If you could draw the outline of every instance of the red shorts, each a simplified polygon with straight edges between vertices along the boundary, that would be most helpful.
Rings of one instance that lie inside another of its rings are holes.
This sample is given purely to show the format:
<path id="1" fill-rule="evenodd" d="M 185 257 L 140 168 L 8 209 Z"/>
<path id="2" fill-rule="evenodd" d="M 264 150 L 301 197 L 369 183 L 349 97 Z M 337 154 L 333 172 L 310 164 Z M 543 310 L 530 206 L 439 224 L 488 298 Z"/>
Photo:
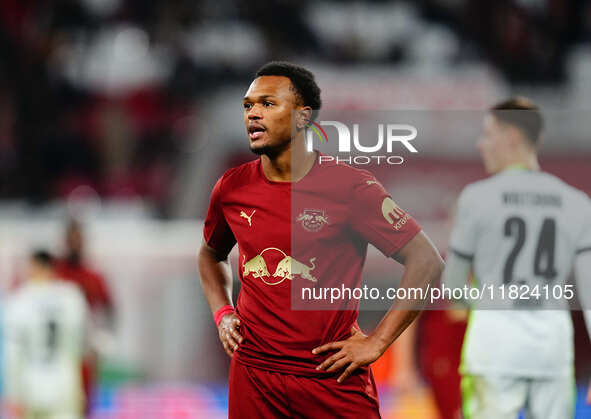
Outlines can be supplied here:
<path id="1" fill-rule="evenodd" d="M 301 418 L 320 419 L 324 418 L 371 419 L 380 418 L 379 405 L 375 382 L 370 368 L 357 371 L 340 384 L 336 380 L 338 376 L 322 378 L 300 376 L 264 370 L 248 366 L 232 359 L 230 367 L 229 382 L 229 419 L 261 418 L 265 419 L 288 418 Z"/>

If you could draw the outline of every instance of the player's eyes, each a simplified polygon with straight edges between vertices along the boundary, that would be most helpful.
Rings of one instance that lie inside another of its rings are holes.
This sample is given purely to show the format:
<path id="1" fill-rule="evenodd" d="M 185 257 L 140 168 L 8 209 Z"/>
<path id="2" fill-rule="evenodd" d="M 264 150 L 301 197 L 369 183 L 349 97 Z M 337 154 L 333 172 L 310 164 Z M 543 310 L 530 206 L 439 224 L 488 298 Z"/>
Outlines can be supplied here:
<path id="1" fill-rule="evenodd" d="M 251 109 L 253 106 L 253 104 L 251 103 L 243 103 L 243 108 L 246 110 Z M 262 104 L 265 107 L 269 107 L 273 105 L 274 105 L 274 103 L 269 101 L 263 101 Z"/>

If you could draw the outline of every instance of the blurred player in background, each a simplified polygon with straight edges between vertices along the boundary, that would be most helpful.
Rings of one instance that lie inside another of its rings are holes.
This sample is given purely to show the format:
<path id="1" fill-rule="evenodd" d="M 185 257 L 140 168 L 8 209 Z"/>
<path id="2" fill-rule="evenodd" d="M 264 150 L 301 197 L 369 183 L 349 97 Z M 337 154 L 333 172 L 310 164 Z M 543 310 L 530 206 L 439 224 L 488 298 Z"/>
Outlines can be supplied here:
<path id="1" fill-rule="evenodd" d="M 66 226 L 64 240 L 66 251 L 65 256 L 55 262 L 55 269 L 57 276 L 61 279 L 74 283 L 84 295 L 88 304 L 93 324 L 94 334 L 93 341 L 100 342 L 102 337 L 104 342 L 111 340 L 110 336 L 114 328 L 114 310 L 111 296 L 103 276 L 88 266 L 85 260 L 85 244 L 84 233 L 80 221 L 72 218 Z M 97 353 L 93 351 L 87 353 L 87 357 L 84 361 L 82 368 L 86 401 L 86 411 L 89 411 L 91 398 L 96 378 L 98 366 L 98 360 Z"/>
<path id="2" fill-rule="evenodd" d="M 466 418 L 516 419 L 522 409 L 526 409 L 528 418 L 565 419 L 573 416 L 575 396 L 573 369 L 573 328 L 567 304 L 556 306 L 544 293 L 544 286 L 563 288 L 575 262 L 575 273 L 579 281 L 591 271 L 591 202 L 589 197 L 553 176 L 540 170 L 537 157 L 537 149 L 543 121 L 537 106 L 525 98 L 514 98 L 494 106 L 484 120 L 479 147 L 485 167 L 491 177 L 467 186 L 460 195 L 456 219 L 450 242 L 451 252 L 444 275 L 444 283 L 451 287 L 463 287 L 471 270 L 479 287 L 491 284 L 495 287 L 515 285 L 532 297 L 525 301 L 496 294 L 496 306 L 482 311 L 482 303 L 474 304 L 465 338 L 461 364 L 463 409 Z M 589 286 L 579 282 L 579 298 L 588 307 Z"/>
<path id="3" fill-rule="evenodd" d="M 32 255 L 28 280 L 9 300 L 5 315 L 5 351 L 4 358 L 5 386 L 5 401 L 8 408 L 7 414 L 17 418 L 76 419 L 82 417 L 84 395 L 80 370 L 86 342 L 87 307 L 84 297 L 77 287 L 71 284 L 57 279 L 53 266 L 52 257 L 46 251 L 38 251 Z"/>
<path id="4" fill-rule="evenodd" d="M 441 310 L 425 310 L 419 320 L 416 347 L 420 369 L 432 392 L 441 419 L 458 419 L 462 417 L 461 393 L 460 389 L 461 377 L 459 371 L 461 359 L 461 352 L 467 323 L 468 313 L 465 308 L 455 309 L 453 303 L 445 302 Z M 447 223 L 452 229 L 455 210 L 455 205 L 450 211 Z"/>
<path id="5" fill-rule="evenodd" d="M 105 322 L 112 322 L 114 312 L 111 295 L 104 279 L 102 275 L 88 266 L 85 260 L 85 241 L 83 229 L 79 220 L 71 219 L 68 223 L 65 230 L 64 241 L 66 249 L 65 255 L 56 261 L 55 269 L 59 277 L 65 280 L 74 282 L 78 286 L 85 296 L 89 305 L 95 316 L 99 315 L 105 318 Z"/>
<path id="6" fill-rule="evenodd" d="M 416 349 L 418 353 L 418 364 L 425 380 L 432 392 L 437 409 L 441 419 L 461 419 L 461 411 L 460 377 L 458 371 L 460 360 L 461 348 L 466 325 L 466 315 L 460 310 L 447 309 L 449 310 L 426 310 L 419 320 L 418 329 L 419 327 Z"/>
<path id="7" fill-rule="evenodd" d="M 262 418 L 309 417 L 375 418 L 380 416 L 376 387 L 368 365 L 377 359 L 419 314 L 417 303 L 390 310 L 370 336 L 362 335 L 357 326 L 359 301 L 347 305 L 346 311 L 333 306 L 331 310 L 292 311 L 292 291 L 308 286 L 359 287 L 368 243 L 372 243 L 386 255 L 406 265 L 401 286 L 425 287 L 439 276 L 443 262 L 430 241 L 413 219 L 395 204 L 389 195 L 368 171 L 334 163 L 319 164 L 317 152 L 307 152 L 304 140 L 305 127 L 314 119 L 313 112 L 321 107 L 320 91 L 311 73 L 304 68 L 287 63 L 270 63 L 260 69 L 243 99 L 244 121 L 251 150 L 261 158 L 227 171 L 214 187 L 204 229 L 204 241 L 198 257 L 202 285 L 219 330 L 219 337 L 231 361 L 229 384 L 229 418 L 258 416 Z M 242 286 L 235 311 L 231 299 L 231 275 L 227 261 L 227 255 L 237 242 L 239 246 L 239 274 Z M 296 128 L 292 136 L 292 117 Z"/>

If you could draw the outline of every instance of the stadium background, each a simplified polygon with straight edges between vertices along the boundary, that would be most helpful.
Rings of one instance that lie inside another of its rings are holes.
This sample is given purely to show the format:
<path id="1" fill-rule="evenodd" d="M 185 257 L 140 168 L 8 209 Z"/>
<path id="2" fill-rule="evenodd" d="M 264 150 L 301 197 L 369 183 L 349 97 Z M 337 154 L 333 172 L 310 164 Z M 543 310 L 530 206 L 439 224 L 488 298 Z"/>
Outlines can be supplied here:
<path id="1" fill-rule="evenodd" d="M 591 108 L 591 3 L 583 0 L 536 0 L 308 1 L 276 0 L 262 1 L 18 0 L 0 1 L 0 284 L 4 298 L 23 276 L 27 254 L 40 245 L 60 254 L 63 247 L 62 233 L 67 217 L 74 214 L 84 222 L 89 262 L 106 277 L 116 308 L 115 341 L 101 362 L 100 385 L 94 399 L 93 418 L 224 418 L 228 360 L 221 349 L 209 310 L 199 288 L 195 256 L 201 241 L 201 223 L 213 182 L 228 167 L 250 159 L 241 119 L 240 100 L 257 67 L 270 59 L 286 59 L 308 66 L 317 76 L 326 109 L 387 109 L 445 111 L 486 109 L 490 104 L 515 92 L 536 99 L 543 108 L 565 115 L 546 136 L 540 163 L 546 169 L 591 194 L 591 138 L 584 119 Z M 458 141 L 451 132 L 444 132 L 386 186 L 445 251 L 451 207 L 462 185 L 484 176 L 474 142 Z M 397 388 L 394 353 L 380 367 L 383 414 L 391 418 L 436 418 L 427 387 Z M 591 349 L 578 313 L 574 313 L 577 329 L 577 376 L 582 390 L 591 373 Z M 370 250 L 365 277 L 380 277 L 388 267 L 375 250 Z M 367 310 L 361 312 L 360 324 L 369 331 L 384 312 Z M 420 340 L 418 348 L 444 346 L 446 335 L 440 342 Z M 579 418 L 590 412 L 579 399 Z"/>

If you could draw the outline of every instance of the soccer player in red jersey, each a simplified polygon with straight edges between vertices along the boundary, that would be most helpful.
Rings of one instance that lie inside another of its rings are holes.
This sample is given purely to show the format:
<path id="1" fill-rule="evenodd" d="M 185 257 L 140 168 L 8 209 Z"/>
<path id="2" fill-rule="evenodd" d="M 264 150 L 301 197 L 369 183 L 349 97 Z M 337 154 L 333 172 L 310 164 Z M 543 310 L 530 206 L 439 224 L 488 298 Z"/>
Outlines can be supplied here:
<path id="1" fill-rule="evenodd" d="M 81 224 L 78 220 L 72 219 L 67 224 L 65 234 L 66 256 L 56 262 L 54 268 L 57 276 L 61 279 L 75 283 L 86 298 L 93 320 L 98 322 L 102 326 L 111 330 L 113 326 L 113 306 L 111 297 L 102 275 L 90 268 L 84 261 L 84 237 Z M 83 362 L 82 369 L 83 383 L 86 399 L 85 412 L 89 412 L 91 398 L 97 372 L 98 360 L 95 352 L 89 352 Z"/>
<path id="2" fill-rule="evenodd" d="M 79 221 L 71 219 L 66 228 L 65 237 L 66 253 L 65 257 L 56 262 L 56 271 L 60 278 L 76 283 L 85 296 L 90 307 L 95 311 L 99 311 L 107 317 L 112 317 L 113 307 L 111 297 L 103 276 L 87 266 L 84 260 L 84 238 L 82 228 Z"/>
<path id="3" fill-rule="evenodd" d="M 204 228 L 204 240 L 198 259 L 201 283 L 218 327 L 220 340 L 231 359 L 229 383 L 229 418 L 325 418 L 380 418 L 376 387 L 369 367 L 419 314 L 420 302 L 398 305 L 387 313 L 372 334 L 365 336 L 357 327 L 359 300 L 341 302 L 334 305 L 309 303 L 299 300 L 299 290 L 304 288 L 359 287 L 368 243 L 375 245 L 382 253 L 405 265 L 400 287 L 425 287 L 440 276 L 443 264 L 438 252 L 414 220 L 394 203 L 391 197 L 369 172 L 342 164 L 319 162 L 318 153 L 306 151 L 304 131 L 321 105 L 320 91 L 311 72 L 290 63 L 273 62 L 261 67 L 243 99 L 244 121 L 251 149 L 260 158 L 227 171 L 217 182 L 213 190 Z M 237 242 L 239 249 L 239 274 L 242 286 L 235 309 L 231 299 L 231 274 L 226 257 Z"/>

